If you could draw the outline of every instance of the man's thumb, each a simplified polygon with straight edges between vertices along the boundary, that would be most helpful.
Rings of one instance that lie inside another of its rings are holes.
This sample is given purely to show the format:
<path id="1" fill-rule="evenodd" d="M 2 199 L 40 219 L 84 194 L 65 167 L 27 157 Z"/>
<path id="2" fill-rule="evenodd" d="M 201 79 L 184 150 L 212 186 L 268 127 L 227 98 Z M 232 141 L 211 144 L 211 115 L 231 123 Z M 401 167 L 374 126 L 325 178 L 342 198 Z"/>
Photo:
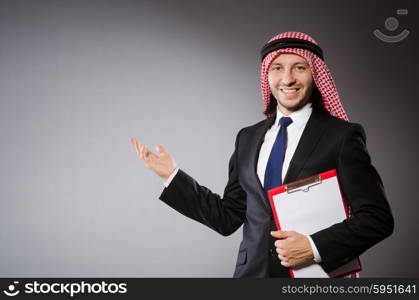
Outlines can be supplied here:
<path id="1" fill-rule="evenodd" d="M 156 145 L 156 150 L 160 153 L 158 154 L 163 154 L 167 152 L 165 148 L 161 145 Z"/>
<path id="2" fill-rule="evenodd" d="M 279 230 L 277 231 L 271 231 L 271 235 L 276 238 L 283 239 L 288 237 L 289 233 L 288 231 Z"/>

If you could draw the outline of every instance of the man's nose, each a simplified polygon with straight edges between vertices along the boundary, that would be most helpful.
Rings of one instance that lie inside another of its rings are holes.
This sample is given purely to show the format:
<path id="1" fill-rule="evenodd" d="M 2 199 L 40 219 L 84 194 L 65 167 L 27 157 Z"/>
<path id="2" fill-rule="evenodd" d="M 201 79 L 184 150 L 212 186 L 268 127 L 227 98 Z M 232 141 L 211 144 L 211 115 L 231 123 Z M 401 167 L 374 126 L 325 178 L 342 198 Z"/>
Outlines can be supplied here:
<path id="1" fill-rule="evenodd" d="M 291 70 L 288 70 L 283 73 L 283 74 L 281 82 L 282 85 L 289 86 L 295 83 L 295 78 Z"/>

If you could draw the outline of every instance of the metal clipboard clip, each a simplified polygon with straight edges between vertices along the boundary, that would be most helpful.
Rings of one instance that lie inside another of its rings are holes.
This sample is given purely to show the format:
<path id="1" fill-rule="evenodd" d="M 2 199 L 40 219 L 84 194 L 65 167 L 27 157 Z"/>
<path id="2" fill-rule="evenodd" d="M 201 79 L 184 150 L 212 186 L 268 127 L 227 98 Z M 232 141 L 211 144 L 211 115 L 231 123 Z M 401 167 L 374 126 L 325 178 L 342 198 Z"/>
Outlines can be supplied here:
<path id="1" fill-rule="evenodd" d="M 291 193 L 299 191 L 308 192 L 311 187 L 322 183 L 322 179 L 319 175 L 315 175 L 310 177 L 303 179 L 290 183 L 285 186 L 285 189 L 287 193 Z"/>

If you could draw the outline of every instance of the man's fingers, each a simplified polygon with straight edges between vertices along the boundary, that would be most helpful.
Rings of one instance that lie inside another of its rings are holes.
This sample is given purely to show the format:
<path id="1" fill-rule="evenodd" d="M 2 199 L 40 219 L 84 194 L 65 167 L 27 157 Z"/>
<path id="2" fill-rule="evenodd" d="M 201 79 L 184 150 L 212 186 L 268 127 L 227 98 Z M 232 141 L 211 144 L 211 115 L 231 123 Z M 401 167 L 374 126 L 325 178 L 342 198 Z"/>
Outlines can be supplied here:
<path id="1" fill-rule="evenodd" d="M 288 256 L 285 254 L 287 253 L 284 249 L 280 248 L 276 248 L 276 252 L 280 255 L 284 257 Z"/>
<path id="2" fill-rule="evenodd" d="M 149 161 L 152 157 L 154 154 L 155 153 L 152 153 L 149 149 L 145 147 L 144 154 L 144 156 L 145 160 Z"/>
<path id="3" fill-rule="evenodd" d="M 131 144 L 133 144 L 137 153 L 137 155 L 139 155 L 139 151 L 137 147 L 137 140 L 134 138 L 130 138 L 129 140 Z"/>
<path id="4" fill-rule="evenodd" d="M 135 149 L 137 153 L 138 156 L 140 156 L 140 152 L 141 148 L 140 150 L 142 144 L 136 139 L 135 138 L 131 138 L 130 141 L 135 147 Z"/>
<path id="5" fill-rule="evenodd" d="M 147 148 L 147 147 L 136 139 L 134 138 L 129 138 L 130 142 L 134 145 L 137 153 L 137 156 L 147 165 L 151 163 L 154 163 L 156 158 L 158 158 L 158 156 Z M 161 145 L 157 145 L 159 153 L 163 153 L 166 151 L 165 150 Z"/>
<path id="6" fill-rule="evenodd" d="M 138 155 L 143 159 L 147 158 L 152 152 L 143 144 L 136 139 L 134 138 L 130 138 L 129 140 L 135 147 Z M 163 147 L 159 145 L 157 145 L 161 147 L 162 151 L 159 151 L 160 149 L 157 150 L 160 152 L 161 152 L 165 151 Z"/>
<path id="7" fill-rule="evenodd" d="M 283 249 L 287 248 L 288 243 L 287 241 L 282 239 L 279 239 L 275 241 L 274 244 L 277 249 Z"/>
<path id="8" fill-rule="evenodd" d="M 285 261 L 281 261 L 281 265 L 288 268 L 292 266 L 291 265 L 290 263 Z"/>
<path id="9" fill-rule="evenodd" d="M 137 141 L 136 144 L 136 149 L 139 157 L 142 161 L 144 159 L 143 154 L 143 153 L 145 146 Z"/>
<path id="10" fill-rule="evenodd" d="M 145 147 L 144 145 L 139 143 L 138 141 L 136 145 L 136 146 L 139 156 L 140 159 L 143 159 L 142 152 L 144 147 Z"/>
<path id="11" fill-rule="evenodd" d="M 145 145 L 141 145 L 140 148 L 140 157 L 142 160 L 146 160 L 147 156 L 147 152 L 148 150 L 146 146 Z"/>
<path id="12" fill-rule="evenodd" d="M 157 146 L 156 144 L 156 149 L 160 155 L 167 153 L 166 149 L 161 145 L 159 143 Z"/>
<path id="13" fill-rule="evenodd" d="M 141 152 L 140 152 L 142 160 L 148 163 L 153 162 L 154 162 L 154 159 L 158 158 L 158 156 L 147 148 L 145 145 L 142 145 L 141 148 Z"/>
<path id="14" fill-rule="evenodd" d="M 129 140 L 131 144 L 132 143 L 135 147 L 136 144 L 136 141 L 138 141 L 134 138 L 130 138 Z"/>
<path id="15" fill-rule="evenodd" d="M 280 254 L 278 254 L 278 258 L 282 261 L 284 262 L 288 262 L 288 259 Z"/>

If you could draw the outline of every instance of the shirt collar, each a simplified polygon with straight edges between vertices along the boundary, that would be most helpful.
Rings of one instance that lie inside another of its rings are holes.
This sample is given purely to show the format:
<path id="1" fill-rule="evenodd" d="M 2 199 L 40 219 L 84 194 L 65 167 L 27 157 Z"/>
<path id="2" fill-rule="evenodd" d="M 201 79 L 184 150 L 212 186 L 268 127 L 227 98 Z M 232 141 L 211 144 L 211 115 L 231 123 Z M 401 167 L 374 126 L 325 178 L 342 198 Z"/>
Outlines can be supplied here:
<path id="1" fill-rule="evenodd" d="M 288 126 L 295 126 L 300 127 L 306 124 L 312 112 L 312 103 L 309 102 L 304 106 L 300 109 L 287 116 L 292 119 L 293 123 Z M 276 128 L 279 126 L 279 121 L 282 117 L 286 117 L 281 111 L 277 110 L 277 112 L 275 122 L 273 126 Z"/>

